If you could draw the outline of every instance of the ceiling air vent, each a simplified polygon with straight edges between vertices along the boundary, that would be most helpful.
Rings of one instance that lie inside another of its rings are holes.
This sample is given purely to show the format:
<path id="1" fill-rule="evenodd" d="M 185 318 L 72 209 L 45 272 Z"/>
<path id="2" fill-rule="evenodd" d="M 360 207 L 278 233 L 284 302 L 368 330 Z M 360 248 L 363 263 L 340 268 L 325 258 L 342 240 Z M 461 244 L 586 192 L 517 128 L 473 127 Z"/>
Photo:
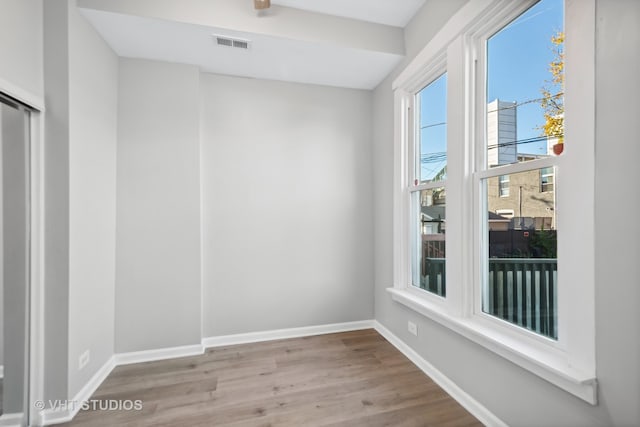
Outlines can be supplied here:
<path id="1" fill-rule="evenodd" d="M 228 36 L 213 35 L 216 41 L 217 45 L 221 46 L 230 47 L 241 49 L 249 49 L 249 40 L 236 38 L 226 37 Z"/>

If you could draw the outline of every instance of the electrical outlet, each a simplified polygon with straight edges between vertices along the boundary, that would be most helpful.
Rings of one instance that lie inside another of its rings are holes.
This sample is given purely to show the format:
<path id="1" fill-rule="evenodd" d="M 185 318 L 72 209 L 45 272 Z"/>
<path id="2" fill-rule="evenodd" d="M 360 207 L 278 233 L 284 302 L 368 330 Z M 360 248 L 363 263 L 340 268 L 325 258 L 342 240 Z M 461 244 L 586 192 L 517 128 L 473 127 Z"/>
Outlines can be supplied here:
<path id="1" fill-rule="evenodd" d="M 83 369 L 89 362 L 90 360 L 90 351 L 88 350 L 84 351 L 79 357 L 79 370 Z"/>
<path id="2" fill-rule="evenodd" d="M 412 334 L 416 336 L 418 335 L 417 326 L 416 324 L 410 321 L 408 323 L 408 331 Z"/>

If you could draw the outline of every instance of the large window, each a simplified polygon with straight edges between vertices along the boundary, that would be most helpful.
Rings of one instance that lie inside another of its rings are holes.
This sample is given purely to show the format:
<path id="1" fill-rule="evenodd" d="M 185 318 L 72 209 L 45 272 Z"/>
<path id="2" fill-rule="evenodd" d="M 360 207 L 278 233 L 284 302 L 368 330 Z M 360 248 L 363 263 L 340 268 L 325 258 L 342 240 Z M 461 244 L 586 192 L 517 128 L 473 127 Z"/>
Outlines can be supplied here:
<path id="1" fill-rule="evenodd" d="M 591 403 L 596 401 L 594 326 L 592 320 L 594 312 L 593 175 L 593 112 L 594 0 L 564 4 L 562 0 L 489 0 L 468 3 L 453 17 L 394 82 L 395 100 L 394 287 L 389 289 L 392 298 Z"/>

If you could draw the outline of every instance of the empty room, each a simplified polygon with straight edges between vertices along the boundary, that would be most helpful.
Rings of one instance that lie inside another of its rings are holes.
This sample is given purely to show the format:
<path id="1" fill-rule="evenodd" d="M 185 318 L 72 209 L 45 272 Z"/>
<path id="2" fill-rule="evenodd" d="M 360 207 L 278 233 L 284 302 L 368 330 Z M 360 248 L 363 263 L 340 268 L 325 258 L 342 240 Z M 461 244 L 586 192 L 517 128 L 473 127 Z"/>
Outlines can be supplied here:
<path id="1" fill-rule="evenodd" d="M 635 187 L 640 180 L 640 2 L 633 0 L 0 0 L 0 426 L 389 426 L 640 427 L 640 191 Z"/>

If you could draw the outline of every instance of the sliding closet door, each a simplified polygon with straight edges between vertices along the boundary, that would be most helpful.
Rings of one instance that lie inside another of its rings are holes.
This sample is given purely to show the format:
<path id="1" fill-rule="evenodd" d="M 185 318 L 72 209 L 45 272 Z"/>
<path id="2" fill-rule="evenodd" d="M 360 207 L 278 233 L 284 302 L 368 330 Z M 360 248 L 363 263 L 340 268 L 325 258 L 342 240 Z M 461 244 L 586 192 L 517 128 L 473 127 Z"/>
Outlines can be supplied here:
<path id="1" fill-rule="evenodd" d="M 0 307 L 0 365 L 2 365 L 1 392 L 1 408 L 0 425 L 7 423 L 26 425 L 28 412 L 27 404 L 28 382 L 28 329 L 29 273 L 29 135 L 29 111 L 20 105 L 0 96 L 0 187 L 1 191 L 0 204 L 0 298 L 2 299 Z"/>

